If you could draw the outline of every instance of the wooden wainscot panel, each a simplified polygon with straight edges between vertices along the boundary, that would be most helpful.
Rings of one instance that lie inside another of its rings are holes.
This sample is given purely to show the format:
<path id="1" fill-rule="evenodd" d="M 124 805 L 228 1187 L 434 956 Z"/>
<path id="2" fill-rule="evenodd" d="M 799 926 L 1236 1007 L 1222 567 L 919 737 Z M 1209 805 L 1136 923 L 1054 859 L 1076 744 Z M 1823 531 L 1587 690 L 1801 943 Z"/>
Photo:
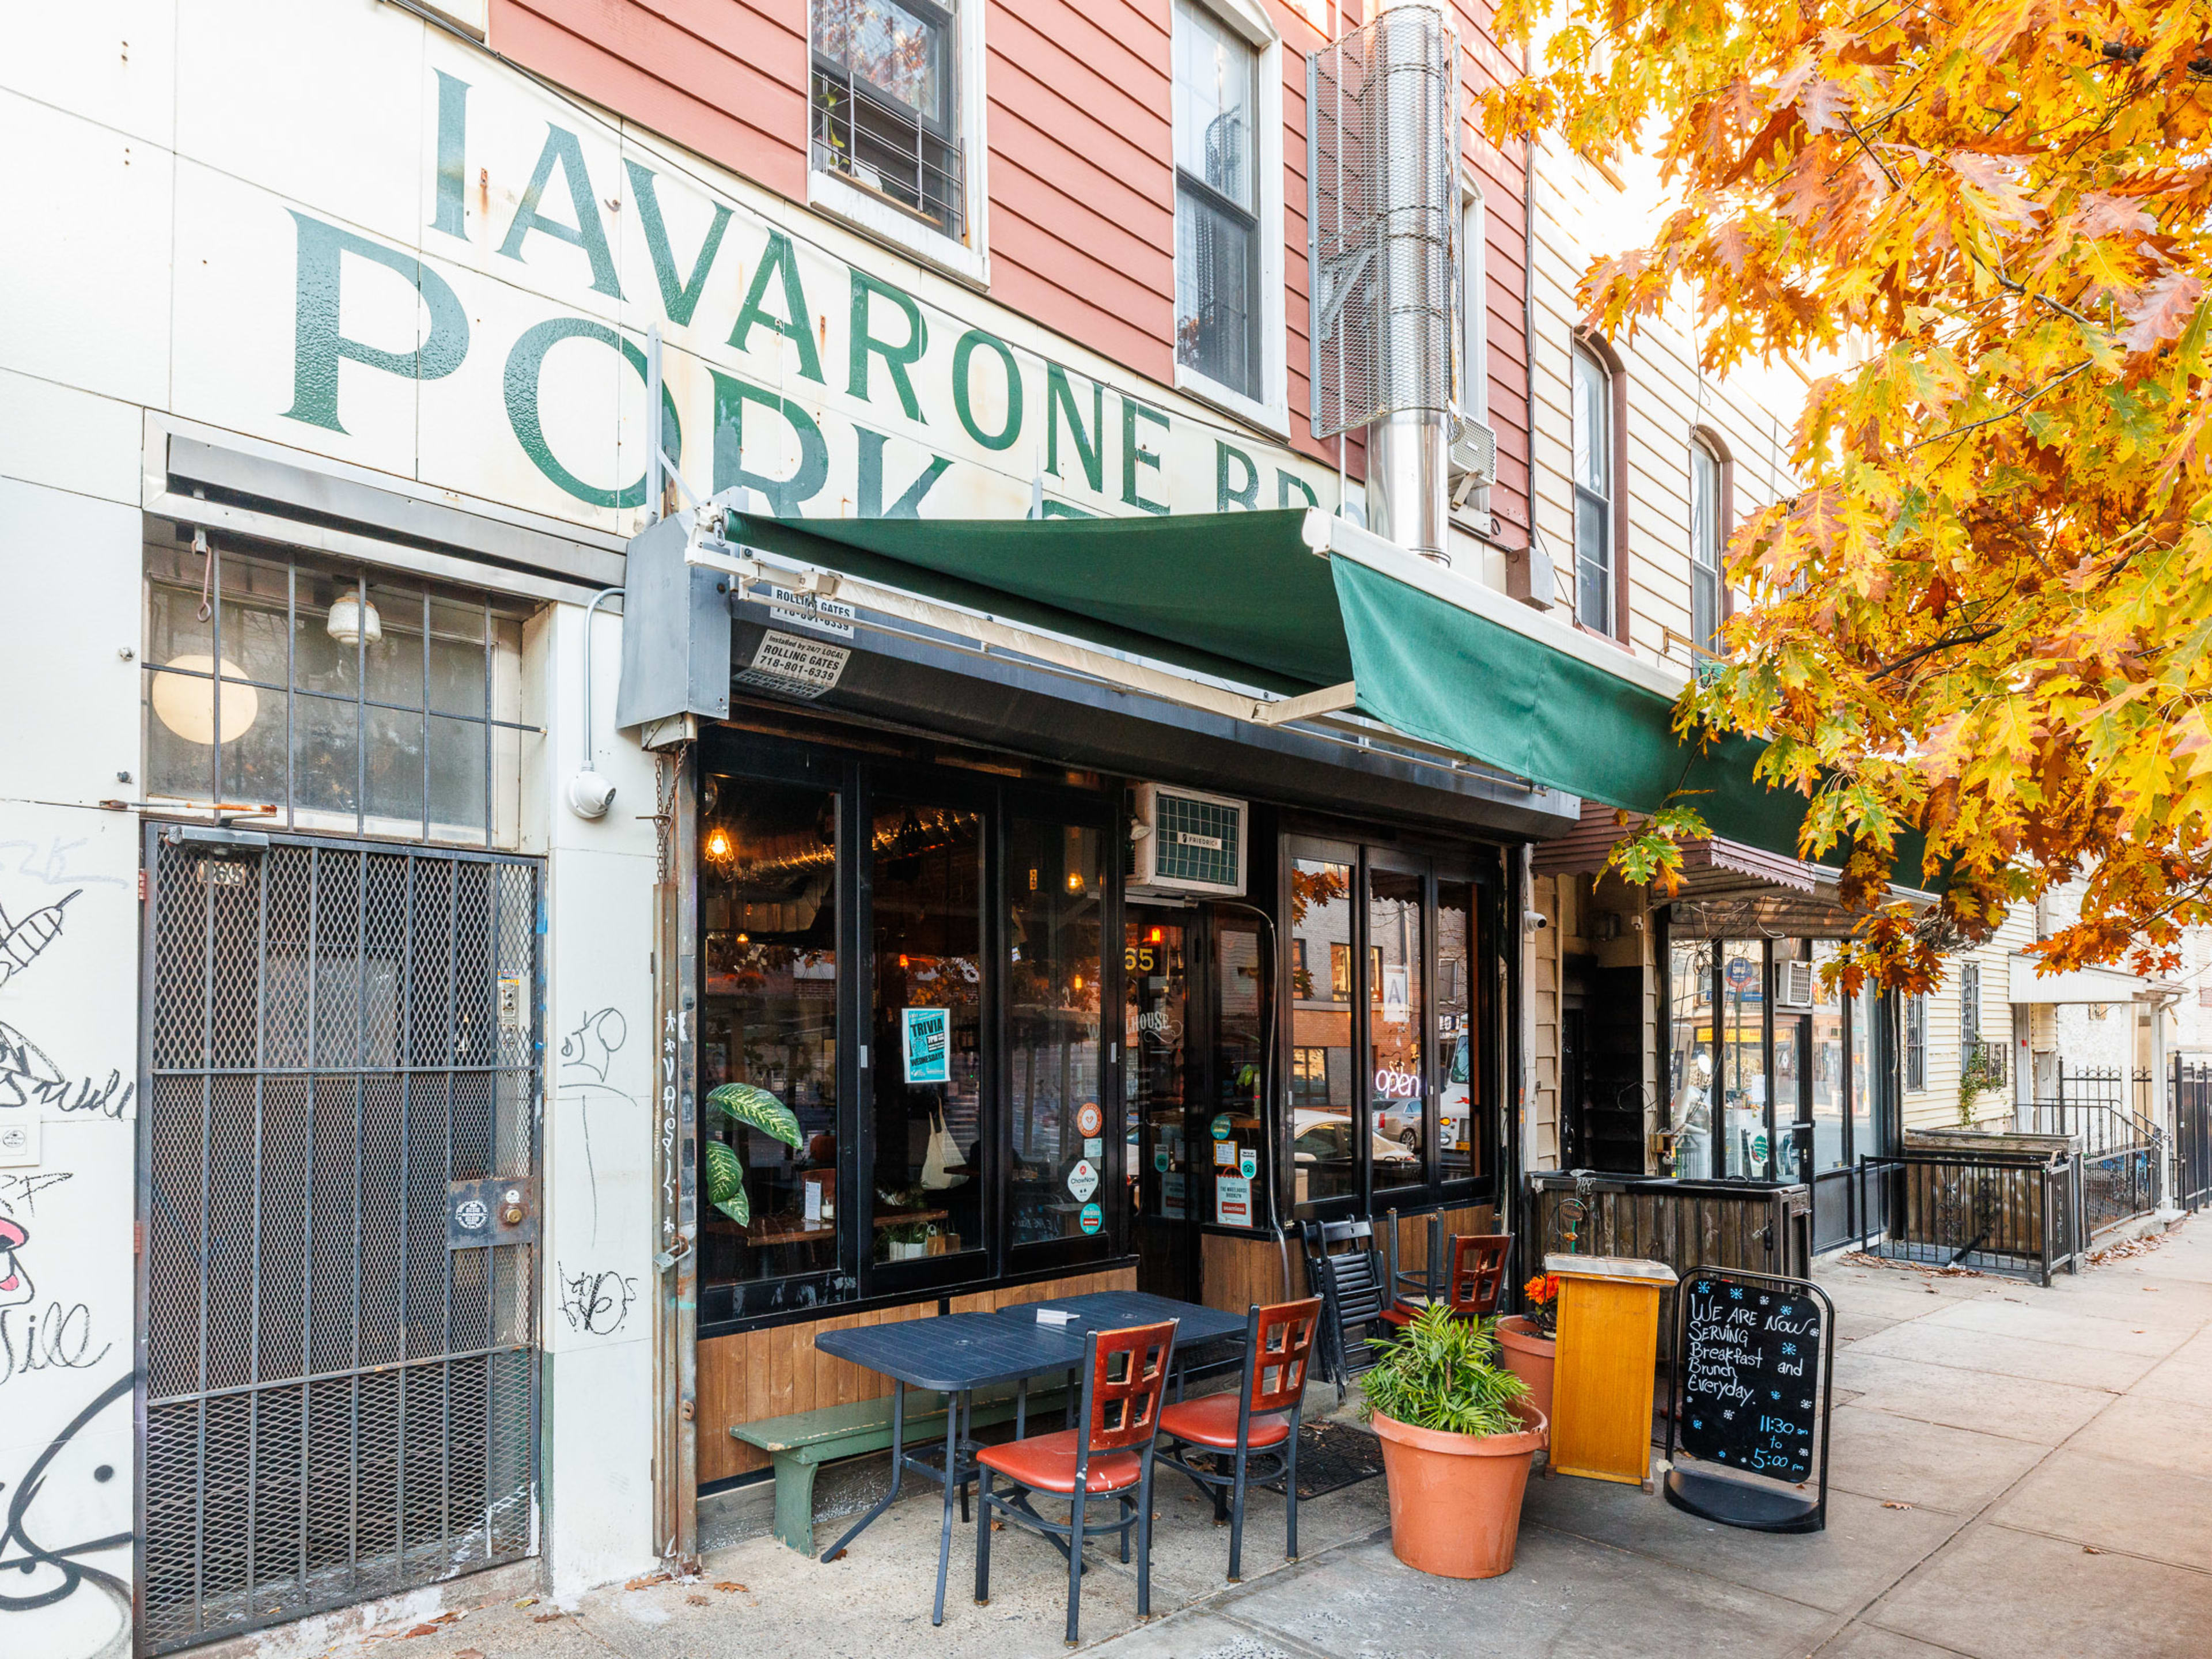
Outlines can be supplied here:
<path id="1" fill-rule="evenodd" d="M 768 1455 L 729 1436 L 731 1425 L 888 1395 L 892 1384 L 880 1375 L 817 1351 L 814 1339 L 822 1332 L 932 1316 L 938 1311 L 938 1297 L 707 1339 L 698 1342 L 699 1478 L 703 1484 L 765 1469 L 770 1465 Z M 1134 1289 L 1135 1269 L 1127 1267 L 957 1297 L 951 1301 L 951 1312 L 983 1310 L 1102 1291 Z"/>

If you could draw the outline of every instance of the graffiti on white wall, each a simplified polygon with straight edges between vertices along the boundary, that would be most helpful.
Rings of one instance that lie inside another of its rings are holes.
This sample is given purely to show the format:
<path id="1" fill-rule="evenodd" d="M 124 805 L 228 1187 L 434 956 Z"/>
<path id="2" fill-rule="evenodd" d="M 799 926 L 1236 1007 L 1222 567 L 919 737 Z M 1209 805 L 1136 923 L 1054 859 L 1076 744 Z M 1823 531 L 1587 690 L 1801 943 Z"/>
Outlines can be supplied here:
<path id="1" fill-rule="evenodd" d="M 130 1650 L 133 1544 L 131 1313 L 135 1079 L 136 824 L 126 818 L 18 805 L 7 809 L 0 846 L 0 1131 L 17 1130 L 0 1168 L 0 1650 L 54 1659 L 124 1659 Z"/>

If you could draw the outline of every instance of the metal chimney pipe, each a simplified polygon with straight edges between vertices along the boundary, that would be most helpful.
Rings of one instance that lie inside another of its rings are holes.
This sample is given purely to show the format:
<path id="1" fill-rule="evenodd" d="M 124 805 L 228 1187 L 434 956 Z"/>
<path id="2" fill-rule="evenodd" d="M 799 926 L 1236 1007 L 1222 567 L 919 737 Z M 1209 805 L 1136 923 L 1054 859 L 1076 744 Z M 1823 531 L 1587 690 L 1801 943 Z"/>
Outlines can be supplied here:
<path id="1" fill-rule="evenodd" d="M 1390 411 L 1365 426 L 1368 527 L 1385 538 L 1438 562 L 1449 564 L 1449 466 L 1457 202 L 1457 44 L 1448 17 L 1435 0 L 1380 0 L 1369 82 L 1370 97 L 1380 97 L 1380 118 L 1369 125 L 1369 165 L 1382 230 L 1377 270 L 1380 301 L 1376 343 L 1378 377 Z"/>

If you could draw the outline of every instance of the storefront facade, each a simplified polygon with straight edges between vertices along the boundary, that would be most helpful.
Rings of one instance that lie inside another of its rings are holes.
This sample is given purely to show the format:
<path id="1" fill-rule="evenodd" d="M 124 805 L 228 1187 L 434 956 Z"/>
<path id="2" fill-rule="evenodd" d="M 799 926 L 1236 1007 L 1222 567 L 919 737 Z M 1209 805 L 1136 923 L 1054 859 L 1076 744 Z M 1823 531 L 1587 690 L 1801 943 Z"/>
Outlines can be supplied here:
<path id="1" fill-rule="evenodd" d="M 1337 507 L 1361 461 L 1310 439 L 1302 388 L 1304 237 L 1283 189 L 1228 190 L 1217 216 L 1276 236 L 1249 364 L 1220 337 L 1178 367 L 1168 35 L 1158 39 L 1158 189 L 1137 205 L 1160 302 L 1073 304 L 1042 281 L 1039 234 L 1104 241 L 1034 200 L 1011 161 L 966 175 L 997 217 L 981 265 L 921 256 L 769 165 L 738 168 L 696 130 L 608 115 L 609 87 L 547 68 L 520 7 L 489 19 L 490 48 L 413 8 L 340 3 L 151 14 L 118 49 L 104 19 L 48 18 L 0 72 L 11 154 L 76 160 L 18 183 L 52 256 L 11 264 L 0 362 L 0 529 L 13 585 L 5 683 L 25 710 L 1 787 L 0 1211 L 15 1290 L 0 1295 L 0 1482 L 44 1476 L 21 1530 L 46 1550 L 0 1596 L 0 1644 L 63 1658 L 173 1650 L 313 1613 L 363 1620 L 482 1567 L 573 1590 L 683 1555 L 696 1492 L 759 1466 L 729 1426 L 870 1388 L 811 1352 L 817 1328 L 1123 1283 L 1240 1308 L 1298 1273 L 1276 1230 L 1302 1216 L 1437 1208 L 1484 1224 L 1517 1160 L 1520 848 L 1571 821 L 1571 799 L 1372 727 L 1240 718 L 966 641 L 773 582 L 740 603 L 720 713 L 673 730 L 621 723 L 630 540 L 648 524 L 647 381 L 658 374 L 665 457 L 686 489 L 791 519 L 1078 520 Z M 1518 209 L 1504 159 L 1468 144 L 1468 211 L 1484 255 L 1474 356 L 1504 476 L 1460 505 L 1459 568 L 1502 591 L 1521 490 Z M 1274 172 L 1296 151 L 1303 53 L 1323 38 L 1304 9 L 1225 5 L 1255 54 Z M 1159 823 L 1163 796 L 1235 823 L 1234 878 L 1139 880 L 1130 830 Z M 805 696 L 755 672 L 769 633 L 851 653 L 834 690 Z M 771 1094 L 797 1123 L 796 1146 L 704 1103 L 731 1083 Z M 1146 667 L 1218 700 L 1220 678 L 1182 661 Z"/>

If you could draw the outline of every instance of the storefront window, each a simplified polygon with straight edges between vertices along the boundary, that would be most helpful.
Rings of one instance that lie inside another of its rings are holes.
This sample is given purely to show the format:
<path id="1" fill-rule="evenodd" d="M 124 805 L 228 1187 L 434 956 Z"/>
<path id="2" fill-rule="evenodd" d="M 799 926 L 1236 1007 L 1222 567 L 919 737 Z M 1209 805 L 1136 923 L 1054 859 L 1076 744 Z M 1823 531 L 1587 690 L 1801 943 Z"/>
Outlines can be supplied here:
<path id="1" fill-rule="evenodd" d="M 1370 1069 L 1370 1146 L 1376 1188 L 1419 1185 L 1425 1177 L 1425 1151 L 1429 1142 L 1429 1098 L 1423 1052 L 1426 1008 L 1422 878 L 1418 873 L 1376 868 L 1369 872 L 1367 923 L 1375 968 L 1368 990 L 1368 1039 Z"/>
<path id="2" fill-rule="evenodd" d="M 1813 1017 L 1814 1058 L 1811 1098 L 1813 1129 L 1813 1169 L 1802 1176 L 1846 1167 L 1848 1161 L 1844 1128 L 1847 1092 L 1844 1064 L 1846 1012 L 1839 992 L 1826 988 L 1822 972 L 1838 952 L 1833 941 L 1821 940 L 1813 943 L 1814 1013 Z"/>
<path id="3" fill-rule="evenodd" d="M 1328 980 L 1322 983 L 1307 969 L 1293 989 L 1293 1045 L 1317 1054 L 1320 1089 L 1293 1110 L 1291 1136 L 1294 1203 L 1302 1204 L 1357 1194 L 1359 1180 L 1353 1141 L 1352 951 L 1352 865 L 1320 859 L 1294 859 L 1291 880 L 1291 934 L 1304 945 L 1303 960 L 1308 963 L 1328 963 Z"/>
<path id="4" fill-rule="evenodd" d="M 1711 1004 L 1713 958 L 1711 943 L 1696 939 L 1674 944 L 1669 952 L 1668 1125 L 1675 1149 L 1671 1174 L 1680 1178 L 1706 1177 L 1712 1174 L 1715 1076 L 1713 1012 Z"/>
<path id="5" fill-rule="evenodd" d="M 1016 1245 L 1101 1234 L 1109 1195 L 1103 1190 L 1109 1168 L 1099 1083 L 1103 835 L 1098 830 L 1016 819 L 1008 830 L 1007 1096 L 1012 1135 L 1010 1190 L 1012 1237 Z"/>
<path id="6" fill-rule="evenodd" d="M 1727 1178 L 1765 1179 L 1771 1175 L 1772 1158 L 1768 1122 L 1769 1083 L 1765 1048 L 1765 949 L 1761 941 L 1724 941 L 1720 947 L 1721 1007 L 1719 1120 L 1716 1126 L 1721 1153 L 1717 1174 Z"/>
<path id="7" fill-rule="evenodd" d="M 913 801 L 882 805 L 869 825 L 874 859 L 872 950 L 874 975 L 872 1203 L 872 1260 L 884 1263 L 981 1249 L 985 1244 L 982 1201 L 988 1149 L 982 1145 L 982 817 L 975 811 Z"/>
<path id="8" fill-rule="evenodd" d="M 1437 1132 L 1443 1179 L 1462 1179 L 1484 1174 L 1484 1158 L 1476 1109 L 1481 1075 L 1481 1033 L 1474 1018 L 1480 1006 L 1474 982 L 1474 965 L 1483 960 L 1472 884 L 1442 880 L 1437 886 L 1436 1022 L 1431 1073 L 1438 1102 Z"/>
<path id="9" fill-rule="evenodd" d="M 1852 1158 L 1878 1155 L 1881 1150 L 1875 1136 L 1874 1120 L 1876 1068 L 1879 1062 L 1876 1036 L 1879 1004 L 1877 990 L 1869 982 L 1850 1001 L 1849 1009 L 1851 1088 L 1850 1108 L 1850 1151 Z"/>
<path id="10" fill-rule="evenodd" d="M 737 1110 L 702 1108 L 700 1243 L 702 1283 L 712 1285 L 825 1271 L 836 1266 L 836 794 L 817 789 L 709 777 L 703 790 L 700 896 L 703 950 L 699 1057 L 702 1101 L 722 1085 L 745 1085 L 769 1096 L 798 1121 L 798 1146 L 761 1127 L 768 1115 L 741 1101 Z"/>

